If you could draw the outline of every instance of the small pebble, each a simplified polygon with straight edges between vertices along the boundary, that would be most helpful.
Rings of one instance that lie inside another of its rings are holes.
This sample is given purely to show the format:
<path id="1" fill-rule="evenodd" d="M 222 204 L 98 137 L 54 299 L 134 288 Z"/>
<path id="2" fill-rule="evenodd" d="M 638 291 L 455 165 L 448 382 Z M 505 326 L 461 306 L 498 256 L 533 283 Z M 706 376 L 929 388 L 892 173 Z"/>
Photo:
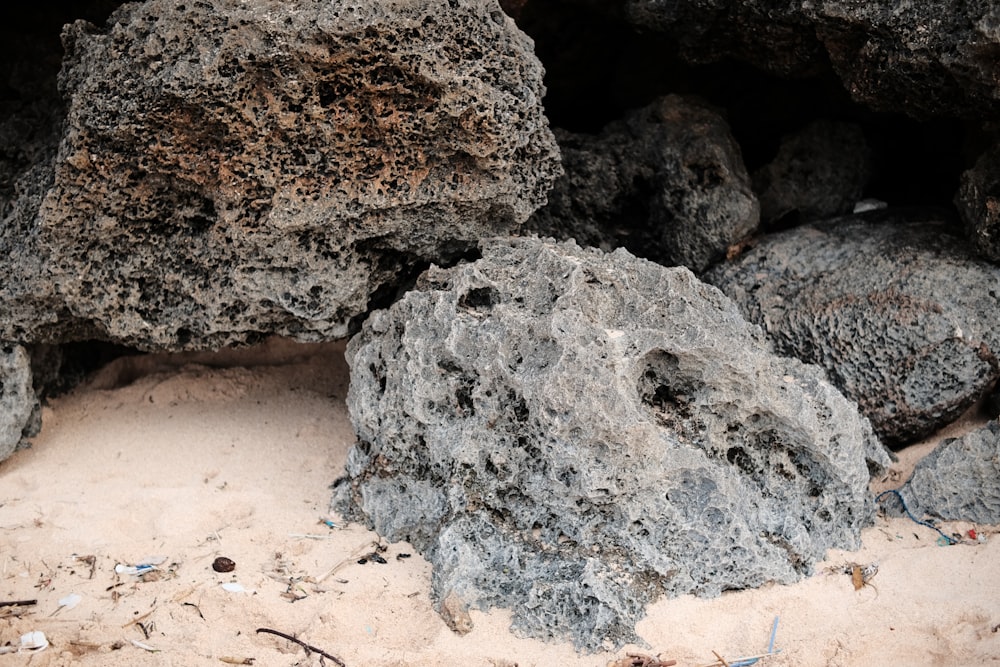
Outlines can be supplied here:
<path id="1" fill-rule="evenodd" d="M 225 557 L 217 557 L 214 561 L 212 565 L 213 570 L 220 573 L 225 573 L 234 571 L 236 566 L 234 561 Z"/>

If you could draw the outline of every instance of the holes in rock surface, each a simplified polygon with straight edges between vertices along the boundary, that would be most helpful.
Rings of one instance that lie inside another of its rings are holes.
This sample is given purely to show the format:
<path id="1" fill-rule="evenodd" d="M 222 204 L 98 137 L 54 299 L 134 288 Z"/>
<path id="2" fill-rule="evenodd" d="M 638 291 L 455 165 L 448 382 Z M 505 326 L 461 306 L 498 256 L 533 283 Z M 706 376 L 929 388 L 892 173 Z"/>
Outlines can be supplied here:
<path id="1" fill-rule="evenodd" d="M 650 535 L 650 531 L 646 528 L 644 526 L 643 522 L 639 520 L 632 521 L 630 528 L 632 533 L 640 537 L 647 537 Z"/>
<path id="2" fill-rule="evenodd" d="M 729 447 L 726 452 L 726 458 L 729 463 L 736 466 L 745 473 L 752 473 L 757 472 L 752 458 L 743 447 Z"/>
<path id="3" fill-rule="evenodd" d="M 579 476 L 578 470 L 571 466 L 570 467 L 564 468 L 559 471 L 556 476 L 559 481 L 564 485 L 571 488 L 576 482 Z"/>
<path id="4" fill-rule="evenodd" d="M 488 474 L 496 477 L 499 471 L 497 467 L 491 457 L 487 457 L 485 461 L 484 468 Z"/>
<path id="5" fill-rule="evenodd" d="M 458 302 L 458 307 L 468 311 L 475 311 L 483 313 L 488 312 L 497 304 L 502 300 L 499 293 L 494 287 L 481 287 L 471 289 L 461 296 Z"/>
<path id="6" fill-rule="evenodd" d="M 179 346 L 186 347 L 192 339 L 194 334 L 189 328 L 182 327 L 175 330 L 175 337 Z"/>
<path id="7" fill-rule="evenodd" d="M 646 355 L 637 384 L 637 391 L 641 402 L 649 408 L 661 425 L 680 430 L 686 426 L 684 422 L 692 417 L 691 405 L 695 392 L 701 384 L 681 370 L 678 357 L 664 350 L 657 350 Z"/>
<path id="8" fill-rule="evenodd" d="M 316 91 L 317 97 L 319 104 L 325 108 L 329 108 L 340 104 L 353 89 L 352 86 L 343 81 L 337 80 L 331 80 L 329 81 L 321 81 L 317 84 Z"/>
<path id="9" fill-rule="evenodd" d="M 462 417 L 470 417 L 476 414 L 473 396 L 473 392 L 477 384 L 476 377 L 468 373 L 455 361 L 451 359 L 440 359 L 438 363 L 438 367 L 442 373 L 444 381 L 448 382 L 453 387 L 454 395 L 454 404 L 452 408 Z"/>
<path id="10" fill-rule="evenodd" d="M 469 379 L 464 379 L 456 390 L 455 395 L 456 401 L 461 411 L 464 416 L 475 416 L 474 402 L 472 396 L 472 390 L 474 386 L 474 381 Z"/>
<path id="11" fill-rule="evenodd" d="M 387 383 L 386 375 L 379 370 L 374 363 L 369 364 L 369 371 L 376 380 L 379 386 L 379 393 L 384 394 L 386 389 Z"/>
<path id="12" fill-rule="evenodd" d="M 187 230 L 190 236 L 200 236 L 212 228 L 217 218 L 214 205 L 211 201 L 207 200 L 200 214 L 191 217 L 187 219 Z"/>
<path id="13" fill-rule="evenodd" d="M 530 416 L 530 412 L 527 406 L 525 399 L 521 396 L 512 391 L 509 394 L 511 408 L 515 421 L 522 423 L 526 422 Z"/>
<path id="14" fill-rule="evenodd" d="M 722 166 L 719 164 L 700 164 L 695 163 L 687 165 L 687 169 L 691 175 L 692 184 L 696 187 L 701 188 L 712 188 L 717 187 L 724 182 L 724 177 L 722 173 Z"/>

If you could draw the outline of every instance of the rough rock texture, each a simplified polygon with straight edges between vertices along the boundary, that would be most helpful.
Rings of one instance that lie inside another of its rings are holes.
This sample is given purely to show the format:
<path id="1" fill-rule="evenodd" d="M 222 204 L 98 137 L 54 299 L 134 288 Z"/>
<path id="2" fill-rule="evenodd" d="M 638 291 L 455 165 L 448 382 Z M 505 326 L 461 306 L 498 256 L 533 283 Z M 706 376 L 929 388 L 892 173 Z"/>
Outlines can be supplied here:
<path id="1" fill-rule="evenodd" d="M 754 188 L 760 202 L 762 220 L 769 224 L 787 226 L 807 221 L 826 218 L 851 212 L 860 199 L 869 176 L 868 151 L 863 132 L 858 125 L 823 120 L 813 122 L 801 130 L 783 138 L 775 159 L 753 175 Z"/>
<path id="2" fill-rule="evenodd" d="M 996 355 L 1000 349 L 1000 268 L 974 258 L 966 241 L 947 234 L 951 226 L 932 212 L 890 210 L 814 223 L 768 237 L 735 261 L 715 268 L 704 276 L 738 302 L 747 318 L 763 327 L 779 352 L 825 367 L 833 384 L 858 403 L 884 442 L 895 444 L 910 442 L 952 421 L 989 389 L 1000 375 Z"/>
<path id="3" fill-rule="evenodd" d="M 688 2 L 666 2 L 662 0 L 623 0 L 624 10 L 633 24 L 645 30 L 662 31 L 677 43 L 681 55 L 693 62 L 712 62 L 735 56 L 767 71 L 786 76 L 807 76 L 831 65 L 855 100 L 881 111 L 904 111 L 916 116 L 944 114 L 962 117 L 996 117 L 1000 109 L 1000 81 L 997 77 L 997 64 L 1000 53 L 1000 6 L 993 0 L 971 0 L 957 4 L 948 0 L 927 0 L 920 2 L 828 0 L 809 2 L 776 3 L 765 0 L 695 0 Z"/>
<path id="4" fill-rule="evenodd" d="M 606 126 L 598 136 L 559 133 L 565 175 L 556 182 L 547 206 L 539 210 L 524 230 L 609 250 L 621 246 L 638 255 L 669 265 L 684 265 L 698 272 L 725 255 L 726 248 L 754 232 L 759 221 L 759 210 L 738 147 L 722 117 L 703 102 L 676 96 L 666 96 Z"/>
<path id="5" fill-rule="evenodd" d="M 910 508 L 917 516 L 928 515 L 944 520 L 959 520 L 985 524 L 1000 524 L 1000 424 L 993 420 L 984 427 L 958 438 L 947 440 L 917 464 L 913 477 L 900 489 Z"/>
<path id="6" fill-rule="evenodd" d="M 983 256 L 995 262 L 1000 262 L 1000 146 L 996 146 L 979 158 L 973 168 L 963 173 L 960 188 L 955 198 L 955 202 L 966 228 L 967 236 L 977 251 Z"/>
<path id="7" fill-rule="evenodd" d="M 832 545 L 853 547 L 870 515 L 866 458 L 875 470 L 888 461 L 856 407 L 824 380 L 820 369 L 771 354 L 757 327 L 747 324 L 732 302 L 682 268 L 668 269 L 618 250 L 608 255 L 571 244 L 526 238 L 485 242 L 481 260 L 447 270 L 432 268 L 419 279 L 417 288 L 387 310 L 374 312 L 347 348 L 352 380 L 347 402 L 359 437 L 333 507 L 370 525 L 390 540 L 409 540 L 434 564 L 433 593 L 439 602 L 452 596 L 472 607 L 510 607 L 516 630 L 535 637 L 569 639 L 585 650 L 635 640 L 634 625 L 647 602 L 663 594 L 715 595 L 724 590 L 797 580 Z"/>
<path id="8" fill-rule="evenodd" d="M 39 206 L 31 193 L 6 206 L 0 236 L 6 281 L 0 290 L 0 338 L 33 342 L 99 338 L 147 349 L 213 347 L 248 341 L 265 332 L 309 340 L 342 337 L 373 298 L 396 287 L 430 262 L 449 260 L 472 248 L 482 235 L 510 232 L 540 205 L 559 170 L 557 149 L 542 112 L 542 71 L 530 43 L 493 0 L 362 2 L 343 3 L 216 0 L 188 3 L 152 0 L 121 6 L 102 29 L 81 21 L 67 27 L 63 36 L 66 54 L 59 82 L 68 107 L 57 158 L 41 166 L 55 177 Z"/>
<path id="9" fill-rule="evenodd" d="M 31 362 L 28 352 L 24 347 L 10 343 L 0 343 L 0 461 L 6 459 L 20 446 L 26 444 L 26 438 L 36 435 L 40 428 L 40 406 L 33 388 Z"/>

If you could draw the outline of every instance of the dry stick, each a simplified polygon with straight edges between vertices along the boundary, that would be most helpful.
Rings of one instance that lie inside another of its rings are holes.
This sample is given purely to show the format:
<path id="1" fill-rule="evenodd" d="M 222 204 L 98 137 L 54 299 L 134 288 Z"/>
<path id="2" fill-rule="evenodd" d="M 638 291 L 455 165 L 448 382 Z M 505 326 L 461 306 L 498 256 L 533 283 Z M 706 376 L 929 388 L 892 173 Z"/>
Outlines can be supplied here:
<path id="1" fill-rule="evenodd" d="M 346 667 L 346 664 L 338 658 L 327 653 L 316 647 L 310 645 L 294 637 L 276 630 L 265 628 L 258 628 L 255 633 L 267 633 L 272 634 L 293 642 L 301 646 L 308 652 L 314 652 L 333 661 L 341 667 Z"/>
<path id="2" fill-rule="evenodd" d="M 134 624 L 138 624 L 153 614 L 157 609 L 157 607 L 154 607 L 146 613 L 133 619 L 126 623 L 122 625 L 122 628 L 127 628 Z"/>
<path id="3" fill-rule="evenodd" d="M 4 601 L 0 601 L 0 607 L 26 606 L 37 605 L 37 599 L 33 599 L 31 600 L 24 600 Z"/>
<path id="4" fill-rule="evenodd" d="M 768 653 L 740 657 L 731 661 L 731 664 L 738 665 L 753 660 L 759 660 L 777 654 L 774 652 Z M 715 661 L 715 662 L 699 666 L 700 667 L 723 667 L 724 662 L 720 662 L 721 658 Z M 714 650 L 712 652 L 718 657 Z"/>
<path id="5" fill-rule="evenodd" d="M 728 663 L 720 654 L 713 650 L 712 652 L 718 660 L 722 665 L 724 667 L 729 667 Z"/>

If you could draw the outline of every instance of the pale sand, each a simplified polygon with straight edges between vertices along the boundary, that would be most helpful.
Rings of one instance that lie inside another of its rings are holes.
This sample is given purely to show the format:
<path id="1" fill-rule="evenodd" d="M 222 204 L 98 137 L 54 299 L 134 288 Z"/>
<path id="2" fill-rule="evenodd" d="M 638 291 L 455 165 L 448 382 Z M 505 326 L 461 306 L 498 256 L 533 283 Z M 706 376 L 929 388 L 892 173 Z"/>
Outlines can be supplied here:
<path id="1" fill-rule="evenodd" d="M 596 655 L 579 655 L 567 644 L 548 644 L 511 635 L 508 612 L 472 613 L 475 629 L 465 637 L 453 634 L 433 610 L 428 594 L 430 567 L 406 544 L 389 544 L 382 563 L 356 564 L 378 536 L 357 526 L 330 528 L 319 521 L 328 518 L 329 485 L 341 472 L 353 435 L 344 402 L 348 377 L 341 344 L 302 347 L 274 340 L 266 347 L 229 355 L 227 362 L 246 365 L 213 368 L 192 362 L 222 363 L 217 356 L 123 360 L 44 410 L 44 430 L 31 447 L 0 464 L 0 601 L 38 599 L 18 617 L 0 609 L 0 644 L 17 643 L 22 632 L 44 631 L 52 645 L 38 654 L 0 655 L 0 665 L 224 665 L 220 658 L 253 658 L 256 665 L 320 665 L 322 658 L 276 636 L 254 633 L 261 626 L 288 633 L 343 660 L 349 667 L 401 665 L 544 665 L 601 667 L 631 651 L 677 660 L 679 665 L 711 664 L 716 650 L 727 661 L 765 651 L 774 617 L 780 616 L 776 645 L 782 652 L 759 661 L 760 667 L 840 665 L 981 665 L 1000 661 L 1000 533 L 977 525 L 986 542 L 939 547 L 934 532 L 903 519 L 882 520 L 864 533 L 860 552 L 832 552 L 814 576 L 798 584 L 731 593 L 709 600 L 686 597 L 654 603 L 637 630 L 650 645 Z M 115 573 L 116 563 L 135 563 L 149 556 L 166 556 L 158 582 Z M 844 565 L 878 563 L 871 585 L 856 591 Z M 218 575 L 210 565 L 221 554 L 236 561 L 236 571 Z M 83 598 L 74 609 L 60 609 L 58 601 L 74 592 Z M 237 581 L 251 593 L 230 593 L 219 584 Z M 945 524 L 945 530 L 966 533 L 970 524 Z M 134 640 L 159 650 L 153 654 L 130 643 Z M 317 584 L 338 562 L 347 564 Z M 94 556 L 92 567 L 73 556 Z M 897 467 L 912 467 L 911 453 Z M 304 599 L 288 599 L 288 586 Z"/>

